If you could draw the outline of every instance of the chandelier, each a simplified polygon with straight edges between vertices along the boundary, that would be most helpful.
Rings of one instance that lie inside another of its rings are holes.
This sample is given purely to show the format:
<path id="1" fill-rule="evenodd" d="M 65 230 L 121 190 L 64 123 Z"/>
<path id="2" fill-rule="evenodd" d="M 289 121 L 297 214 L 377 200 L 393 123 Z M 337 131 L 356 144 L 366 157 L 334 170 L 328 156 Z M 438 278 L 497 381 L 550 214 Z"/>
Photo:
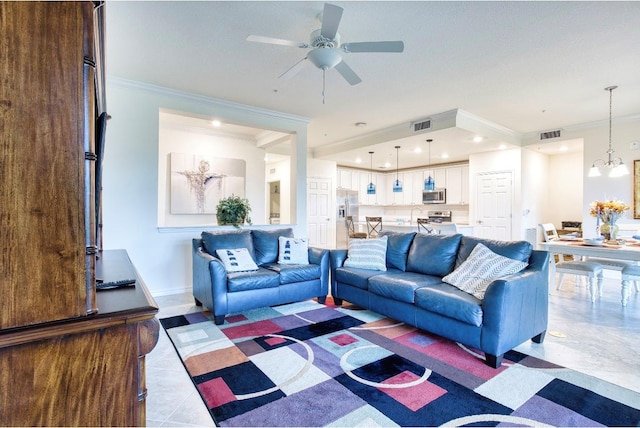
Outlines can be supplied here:
<path id="1" fill-rule="evenodd" d="M 593 162 L 592 166 L 589 171 L 588 176 L 593 177 L 601 176 L 601 168 L 605 167 L 610 168 L 609 177 L 618 177 L 626 175 L 630 173 L 620 157 L 614 157 L 614 151 L 612 147 L 612 91 L 618 87 L 616 86 L 610 86 L 604 89 L 609 91 L 610 102 L 609 103 L 609 144 L 608 149 L 606 152 L 608 156 L 608 160 L 598 159 Z"/>

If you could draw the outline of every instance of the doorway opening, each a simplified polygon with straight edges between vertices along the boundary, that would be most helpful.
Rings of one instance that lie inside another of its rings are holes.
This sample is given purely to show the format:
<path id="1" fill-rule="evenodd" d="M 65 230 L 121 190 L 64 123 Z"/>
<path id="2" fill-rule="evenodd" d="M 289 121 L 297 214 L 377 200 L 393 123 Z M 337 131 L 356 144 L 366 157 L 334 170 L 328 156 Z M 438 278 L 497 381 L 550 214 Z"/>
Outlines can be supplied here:
<path id="1" fill-rule="evenodd" d="M 268 203 L 269 211 L 269 224 L 280 224 L 280 191 L 281 187 L 280 185 L 280 181 L 269 182 L 269 199 Z"/>

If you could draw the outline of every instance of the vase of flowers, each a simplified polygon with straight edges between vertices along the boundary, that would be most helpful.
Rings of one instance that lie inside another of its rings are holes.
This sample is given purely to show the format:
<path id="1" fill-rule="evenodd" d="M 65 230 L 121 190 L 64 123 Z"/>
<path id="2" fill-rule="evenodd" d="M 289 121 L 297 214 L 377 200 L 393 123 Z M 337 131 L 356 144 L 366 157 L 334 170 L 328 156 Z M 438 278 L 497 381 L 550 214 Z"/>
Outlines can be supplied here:
<path id="1" fill-rule="evenodd" d="M 590 210 L 590 215 L 596 218 L 596 226 L 599 230 L 599 234 L 604 236 L 606 240 L 616 240 L 619 229 L 619 227 L 616 222 L 623 216 L 626 211 L 630 210 L 630 206 L 621 201 L 615 200 L 609 200 L 607 201 L 596 201 L 591 203 Z"/>

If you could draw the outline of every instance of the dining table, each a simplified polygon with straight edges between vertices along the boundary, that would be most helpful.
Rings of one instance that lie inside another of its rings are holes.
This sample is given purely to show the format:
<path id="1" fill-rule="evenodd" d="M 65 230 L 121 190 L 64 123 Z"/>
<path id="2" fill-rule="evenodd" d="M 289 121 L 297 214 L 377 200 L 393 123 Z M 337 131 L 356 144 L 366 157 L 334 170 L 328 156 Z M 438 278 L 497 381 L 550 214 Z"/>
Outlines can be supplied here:
<path id="1" fill-rule="evenodd" d="M 550 278 L 555 279 L 555 257 L 552 256 L 557 254 L 562 261 L 562 255 L 571 255 L 581 258 L 602 258 L 618 260 L 631 261 L 640 264 L 640 241 L 636 240 L 620 240 L 612 242 L 608 241 L 595 244 L 591 242 L 586 242 L 579 238 L 574 239 L 562 238 L 552 241 L 539 243 L 541 249 L 549 251 L 551 254 Z M 627 303 L 629 296 L 629 283 L 626 281 L 621 281 L 621 294 L 623 307 Z"/>

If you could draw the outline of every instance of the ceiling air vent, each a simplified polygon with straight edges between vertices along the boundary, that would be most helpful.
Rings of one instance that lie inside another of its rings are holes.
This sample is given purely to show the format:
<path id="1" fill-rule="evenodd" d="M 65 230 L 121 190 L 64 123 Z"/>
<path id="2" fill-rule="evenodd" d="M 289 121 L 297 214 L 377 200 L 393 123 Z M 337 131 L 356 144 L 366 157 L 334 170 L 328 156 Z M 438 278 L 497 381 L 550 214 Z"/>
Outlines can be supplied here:
<path id="1" fill-rule="evenodd" d="M 548 131 L 540 133 L 540 140 L 543 140 L 557 138 L 561 136 L 561 131 L 562 130 L 558 129 L 556 130 Z"/>
<path id="2" fill-rule="evenodd" d="M 430 129 L 431 127 L 431 121 L 432 120 L 428 119 L 423 121 L 414 123 L 413 128 L 414 132 L 417 132 Z"/>

